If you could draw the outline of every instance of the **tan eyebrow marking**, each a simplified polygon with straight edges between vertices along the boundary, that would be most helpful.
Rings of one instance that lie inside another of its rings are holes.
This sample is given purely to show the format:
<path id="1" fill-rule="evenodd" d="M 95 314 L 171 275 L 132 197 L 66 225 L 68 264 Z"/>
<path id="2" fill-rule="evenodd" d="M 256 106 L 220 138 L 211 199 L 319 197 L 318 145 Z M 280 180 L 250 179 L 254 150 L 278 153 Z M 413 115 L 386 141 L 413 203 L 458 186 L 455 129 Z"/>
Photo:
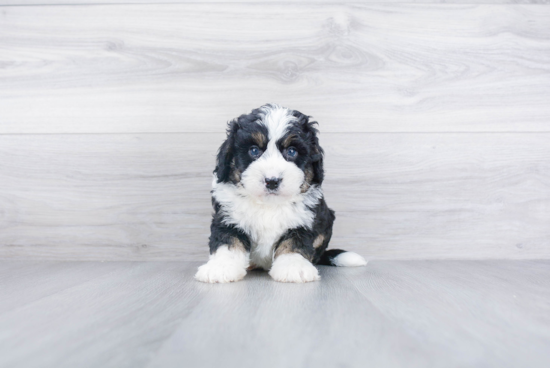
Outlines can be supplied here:
<path id="1" fill-rule="evenodd" d="M 254 132 L 250 135 L 252 135 L 252 137 L 259 147 L 264 147 L 266 142 L 266 138 L 265 135 L 260 132 Z"/>
<path id="2" fill-rule="evenodd" d="M 290 145 L 293 139 L 297 138 L 298 137 L 294 134 L 292 134 L 285 138 L 285 139 L 282 144 L 283 147 L 286 148 Z"/>

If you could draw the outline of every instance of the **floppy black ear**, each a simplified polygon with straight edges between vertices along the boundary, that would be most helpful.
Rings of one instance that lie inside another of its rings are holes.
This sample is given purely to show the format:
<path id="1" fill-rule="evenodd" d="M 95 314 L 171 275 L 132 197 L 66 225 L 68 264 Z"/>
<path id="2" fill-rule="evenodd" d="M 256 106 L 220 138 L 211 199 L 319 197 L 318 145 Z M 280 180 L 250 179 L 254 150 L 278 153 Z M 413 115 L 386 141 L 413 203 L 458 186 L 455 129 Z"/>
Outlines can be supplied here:
<path id="1" fill-rule="evenodd" d="M 317 135 L 318 131 L 312 126 L 313 133 L 312 134 L 312 148 L 313 146 L 312 153 L 312 163 L 314 176 L 311 183 L 317 184 L 321 184 L 324 178 L 323 157 L 324 153 L 323 149 L 320 147 Z M 316 121 L 311 123 L 316 124 Z"/>
<path id="2" fill-rule="evenodd" d="M 224 142 L 220 147 L 217 154 L 216 168 L 215 168 L 214 172 L 217 176 L 218 182 L 228 182 L 231 172 L 232 168 L 232 164 L 234 157 L 234 147 L 235 133 L 238 128 L 238 124 L 234 121 L 228 122 L 227 137 Z"/>
<path id="3" fill-rule="evenodd" d="M 307 140 L 309 141 L 311 150 L 310 155 L 311 162 L 314 175 L 312 181 L 313 184 L 322 184 L 324 177 L 323 158 L 324 150 L 320 147 L 318 137 L 318 130 L 315 126 L 319 124 L 315 121 L 310 121 L 310 116 L 305 115 L 298 111 L 294 110 L 291 114 L 296 117 L 303 130 L 306 134 Z"/>

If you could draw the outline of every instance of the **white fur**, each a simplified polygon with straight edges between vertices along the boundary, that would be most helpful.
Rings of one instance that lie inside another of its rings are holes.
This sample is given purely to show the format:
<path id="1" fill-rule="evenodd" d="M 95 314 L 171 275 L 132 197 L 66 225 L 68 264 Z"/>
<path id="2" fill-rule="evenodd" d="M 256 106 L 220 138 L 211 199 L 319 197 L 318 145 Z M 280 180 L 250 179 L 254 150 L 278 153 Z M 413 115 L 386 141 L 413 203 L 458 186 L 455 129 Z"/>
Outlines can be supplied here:
<path id="1" fill-rule="evenodd" d="M 314 207 L 322 196 L 322 188 L 312 185 L 306 193 L 301 193 L 301 186 L 304 181 L 304 172 L 293 163 L 285 160 L 276 145 L 277 140 L 284 136 L 290 123 L 295 120 L 289 110 L 276 105 L 271 105 L 262 109 L 264 114 L 259 122 L 267 127 L 269 141 L 265 152 L 256 160 L 250 164 L 241 176 L 241 181 L 237 186 L 230 183 L 218 183 L 214 174 L 212 194 L 215 200 L 220 204 L 225 216 L 224 223 L 228 225 L 235 225 L 249 235 L 251 242 L 251 259 L 252 263 L 267 270 L 271 267 L 273 259 L 273 248 L 275 243 L 288 229 L 300 227 L 311 229 L 314 219 L 314 214 L 308 207 Z M 282 178 L 279 188 L 275 193 L 271 192 L 266 188 L 265 178 Z"/>
<path id="2" fill-rule="evenodd" d="M 269 274 L 274 280 L 281 282 L 288 282 L 301 283 L 319 280 L 320 278 L 317 268 L 310 262 L 301 255 L 296 253 L 292 253 L 290 254 L 283 254 L 276 258 L 270 271 Z"/>
<path id="3" fill-rule="evenodd" d="M 304 172 L 293 163 L 286 161 L 276 146 L 272 147 L 270 141 L 266 151 L 262 156 L 248 166 L 241 176 L 241 185 L 245 188 L 249 195 L 262 199 L 262 202 L 269 203 L 282 203 L 292 199 L 292 197 L 300 194 L 300 188 L 304 181 Z M 282 179 L 276 193 L 269 192 L 265 183 L 266 178 L 278 178 Z"/>
<path id="4" fill-rule="evenodd" d="M 356 253 L 352 252 L 344 252 L 335 257 L 332 262 L 335 266 L 342 267 L 351 267 L 364 266 L 368 263 L 363 257 Z"/>
<path id="5" fill-rule="evenodd" d="M 218 248 L 215 254 L 211 255 L 207 263 L 199 267 L 195 277 L 196 280 L 209 283 L 226 283 L 242 280 L 246 274 L 246 270 L 249 265 L 249 257 L 247 253 L 237 249 L 229 249 L 227 245 L 223 245 Z"/>
<path id="6" fill-rule="evenodd" d="M 275 104 L 271 104 L 262 107 L 261 109 L 264 113 L 261 120 L 259 123 L 267 127 L 268 131 L 268 136 L 269 140 L 275 144 L 275 142 L 284 136 L 289 126 L 292 121 L 297 119 L 292 115 L 290 110 Z"/>
<path id="7" fill-rule="evenodd" d="M 265 151 L 259 158 L 250 164 L 242 174 L 241 179 L 241 183 L 250 195 L 257 197 L 261 197 L 263 202 L 273 202 L 280 203 L 285 202 L 300 193 L 300 188 L 304 181 L 304 172 L 293 163 L 286 160 L 275 143 L 286 134 L 290 123 L 297 118 L 291 115 L 289 110 L 276 105 L 262 107 L 264 114 L 259 123 L 267 127 L 269 140 Z M 266 178 L 278 178 L 282 179 L 276 194 L 269 192 L 266 187 L 265 182 Z"/>
<path id="8" fill-rule="evenodd" d="M 288 229 L 299 227 L 311 229 L 314 219 L 314 213 L 308 207 L 313 207 L 322 196 L 322 189 L 312 185 L 306 193 L 293 196 L 290 200 L 279 203 L 264 202 L 261 197 L 251 196 L 244 188 L 227 183 L 218 183 L 215 177 L 212 194 L 216 201 L 220 204 L 225 216 L 224 223 L 232 224 L 243 230 L 250 238 L 252 247 L 250 256 L 252 263 L 267 270 L 271 267 L 273 255 L 273 247 L 275 243 Z"/>

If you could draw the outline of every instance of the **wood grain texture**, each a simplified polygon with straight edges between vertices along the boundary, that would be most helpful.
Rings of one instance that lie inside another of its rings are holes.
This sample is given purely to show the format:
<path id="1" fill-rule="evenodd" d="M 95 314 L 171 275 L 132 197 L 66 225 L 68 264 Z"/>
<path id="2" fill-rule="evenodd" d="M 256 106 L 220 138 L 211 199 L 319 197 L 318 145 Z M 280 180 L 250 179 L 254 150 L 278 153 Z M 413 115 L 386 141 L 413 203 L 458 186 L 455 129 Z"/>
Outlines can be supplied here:
<path id="1" fill-rule="evenodd" d="M 238 366 L 255 367 L 258 361 L 269 367 L 365 367 L 365 362 L 376 367 L 464 367 L 468 366 L 521 367 L 525 365 L 543 367 L 550 363 L 550 321 L 546 313 L 550 299 L 550 288 L 542 282 L 550 275 L 547 262 L 415 262 L 372 262 L 365 268 L 338 269 L 321 266 L 321 282 L 307 285 L 289 285 L 273 283 L 265 273 L 248 275 L 244 283 L 232 285 L 228 288 L 212 286 L 213 291 L 204 298 L 198 310 L 191 314 L 163 346 L 149 367 L 179 367 L 183 358 L 195 367 Z"/>
<path id="2" fill-rule="evenodd" d="M 348 279 L 384 316 L 411 333 L 419 340 L 437 351 L 448 351 L 445 363 L 435 366 L 456 367 L 488 366 L 499 367 L 544 366 L 550 364 L 550 319 L 547 314 L 550 304 L 550 289 L 542 285 L 550 270 L 548 262 L 501 262 L 497 261 L 481 262 L 417 262 L 373 263 L 371 269 L 362 270 L 363 278 L 354 272 Z M 508 331 L 504 324 L 512 328 L 514 332 Z M 396 268 L 389 271 L 390 264 Z"/>
<path id="3" fill-rule="evenodd" d="M 152 0 L 0 0 L 0 6 L 13 5 L 79 5 L 102 4 L 156 4 L 160 3 Z M 550 0 L 385 0 L 384 3 L 397 3 L 401 4 L 405 3 L 422 4 L 513 4 L 549 4 Z M 298 3 L 330 3 L 335 2 L 332 0 L 303 0 L 297 1 L 281 0 L 269 1 L 271 2 Z M 187 3 L 196 3 L 196 0 L 162 0 L 162 4 Z M 381 0 L 362 0 L 357 3 L 381 3 Z M 233 1 L 208 0 L 204 0 L 200 2 L 211 2 L 220 3 Z M 257 0 L 243 0 L 239 3 L 257 3 Z"/>
<path id="4" fill-rule="evenodd" d="M 87 283 L 121 269 L 121 264 L 116 262 L 108 262 L 100 263 L 84 262 L 80 263 L 74 262 L 61 263 L 57 262 L 51 262 L 29 261 L 24 261 L 1 262 L 0 284 L 2 298 L 0 304 L 0 315 L 32 303 L 55 294 Z"/>
<path id="5" fill-rule="evenodd" d="M 375 367 L 527 367 L 542 368 L 550 365 L 550 320 L 547 313 L 550 302 L 550 263 L 546 261 L 373 261 L 363 268 L 344 268 L 320 267 L 321 281 L 303 285 L 275 283 L 265 272 L 251 272 L 240 283 L 221 285 L 202 284 L 191 279 L 199 263 L 191 262 L 98 263 L 90 262 L 0 262 L 0 295 L 9 295 L 10 299 L 0 298 L 0 364 L 1 368 L 22 367 L 58 368 L 73 367 L 228 367 L 364 367 L 366 362 Z M 6 308 L 13 298 L 22 301 L 16 308 Z M 72 287 L 60 288 L 68 280 L 73 280 Z"/>
<path id="6" fill-rule="evenodd" d="M 176 263 L 77 263 L 57 263 L 49 269 L 58 268 L 56 273 L 45 270 L 35 271 L 36 263 L 27 261 L 18 263 L 9 273 L 20 276 L 6 283 L 2 283 L 0 287 L 9 291 L 9 299 L 3 298 L 0 302 L 0 364 L 1 368 L 14 367 L 143 367 L 162 343 L 176 328 L 180 319 L 193 310 L 205 293 L 192 278 L 196 268 Z M 6 311 L 5 302 L 9 305 L 13 297 L 26 298 L 29 302 Z M 55 288 L 56 292 L 45 296 L 42 290 Z M 67 279 L 74 279 L 72 287 L 59 287 L 67 283 Z M 29 288 L 29 284 L 37 285 Z"/>
<path id="7" fill-rule="evenodd" d="M 250 272 L 245 282 L 220 287 L 207 285 L 213 291 L 207 294 L 198 308 L 181 323 L 173 334 L 163 345 L 148 367 L 180 367 L 183 359 L 192 367 L 244 366 L 249 367 L 257 366 L 260 361 L 262 366 L 295 368 L 308 367 L 354 367 L 366 362 L 375 367 L 387 367 L 398 366 L 405 361 L 409 367 L 426 367 L 432 359 L 440 362 L 444 360 L 444 353 L 420 344 L 397 324 L 391 322 L 365 298 L 357 290 L 345 277 L 346 272 L 337 272 L 321 267 L 322 282 L 306 284 L 287 284 L 274 282 L 265 272 Z"/>
<path id="8" fill-rule="evenodd" d="M 326 153 L 326 178 L 324 189 L 328 204 L 338 212 L 331 247 L 353 250 L 369 258 L 550 258 L 550 134 L 364 134 L 333 133 L 321 135 L 321 143 Z M 209 191 L 216 150 L 223 140 L 223 134 L 197 134 L 85 135 L 0 135 L 0 257 L 67 260 L 201 260 L 206 259 L 211 210 Z"/>
<path id="9" fill-rule="evenodd" d="M 549 131 L 550 55 L 550 7 L 543 5 L 406 5 L 316 4 L 178 4 L 89 6 L 1 7 L 0 12 L 0 133 L 217 132 L 223 122 L 267 102 L 276 102 L 312 115 L 322 123 L 326 132 L 468 132 Z"/>

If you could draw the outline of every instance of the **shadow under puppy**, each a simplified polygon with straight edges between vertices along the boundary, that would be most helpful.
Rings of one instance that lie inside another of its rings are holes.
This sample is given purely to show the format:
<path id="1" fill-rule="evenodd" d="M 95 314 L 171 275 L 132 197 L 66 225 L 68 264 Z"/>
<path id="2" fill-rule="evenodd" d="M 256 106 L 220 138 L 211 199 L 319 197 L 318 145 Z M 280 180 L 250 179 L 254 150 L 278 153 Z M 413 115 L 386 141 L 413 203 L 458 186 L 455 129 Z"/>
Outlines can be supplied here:
<path id="1" fill-rule="evenodd" d="M 269 103 L 229 122 L 226 140 L 219 149 L 212 187 L 212 200 L 214 212 L 211 228 L 209 261 L 198 269 L 195 278 L 200 281 L 214 283 L 223 283 L 241 280 L 246 274 L 247 269 L 259 267 L 265 269 L 274 280 L 282 282 L 308 282 L 321 279 L 314 264 L 338 266 L 363 266 L 367 262 L 358 254 L 337 249 L 326 250 L 332 235 L 332 229 L 335 215 L 325 202 L 321 185 L 323 181 L 323 151 L 318 142 L 316 123 L 300 112 Z"/>

